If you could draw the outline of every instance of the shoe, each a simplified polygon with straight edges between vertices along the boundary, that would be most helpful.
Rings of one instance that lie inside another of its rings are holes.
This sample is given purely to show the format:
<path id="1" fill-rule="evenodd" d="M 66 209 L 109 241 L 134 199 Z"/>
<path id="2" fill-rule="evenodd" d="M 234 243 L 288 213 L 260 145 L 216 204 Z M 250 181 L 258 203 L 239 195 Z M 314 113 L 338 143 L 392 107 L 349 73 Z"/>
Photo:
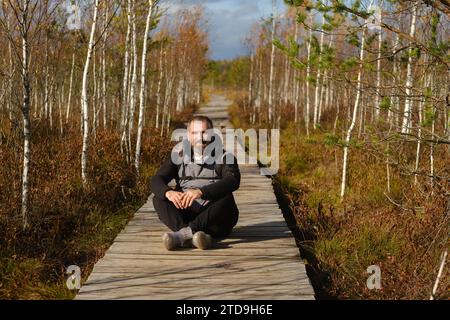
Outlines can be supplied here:
<path id="1" fill-rule="evenodd" d="M 186 247 L 192 247 L 192 232 L 191 230 L 188 226 L 187 228 L 183 228 L 176 232 L 164 233 L 162 236 L 163 243 L 166 249 L 170 251 L 171 250 L 173 250 L 177 248 Z"/>
<path id="2" fill-rule="evenodd" d="M 203 250 L 205 250 L 211 247 L 212 243 L 212 237 L 208 234 L 202 231 L 198 231 L 200 232 L 196 232 L 193 236 L 192 243 L 196 248 Z"/>
<path id="3" fill-rule="evenodd" d="M 181 244 L 177 237 L 172 233 L 164 233 L 162 237 L 162 238 L 164 245 L 167 250 L 172 250 L 180 246 Z"/>

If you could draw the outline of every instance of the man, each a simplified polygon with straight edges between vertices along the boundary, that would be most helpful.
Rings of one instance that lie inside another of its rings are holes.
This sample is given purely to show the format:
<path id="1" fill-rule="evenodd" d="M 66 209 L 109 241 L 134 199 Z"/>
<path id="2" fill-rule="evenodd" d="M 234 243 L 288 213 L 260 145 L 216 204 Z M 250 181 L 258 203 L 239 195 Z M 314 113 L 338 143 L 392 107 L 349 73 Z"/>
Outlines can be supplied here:
<path id="1" fill-rule="evenodd" d="M 238 219 L 239 212 L 232 193 L 239 188 L 241 176 L 236 158 L 231 156 L 231 164 L 222 157 L 216 156 L 214 151 L 209 155 L 204 151 L 214 141 L 209 133 L 213 128 L 212 121 L 206 116 L 194 116 L 188 123 L 188 136 L 187 147 L 180 151 L 174 151 L 171 156 L 161 167 L 151 181 L 151 189 L 154 194 L 153 203 L 160 220 L 174 232 L 163 234 L 163 242 L 167 250 L 172 250 L 176 248 L 194 246 L 203 250 L 208 249 L 212 244 L 212 238 L 224 238 L 230 234 Z M 176 189 L 172 190 L 168 185 L 172 179 L 176 179 Z M 178 163 L 174 163 L 173 158 L 184 159 Z M 223 151 L 222 143 L 219 151 Z M 225 151 L 223 155 L 230 156 Z"/>

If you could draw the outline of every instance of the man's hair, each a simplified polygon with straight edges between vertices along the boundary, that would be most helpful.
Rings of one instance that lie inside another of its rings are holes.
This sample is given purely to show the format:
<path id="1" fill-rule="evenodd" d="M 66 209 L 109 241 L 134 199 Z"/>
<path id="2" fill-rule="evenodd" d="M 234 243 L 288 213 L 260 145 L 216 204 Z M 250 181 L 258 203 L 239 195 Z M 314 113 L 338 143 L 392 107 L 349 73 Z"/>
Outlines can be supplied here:
<path id="1" fill-rule="evenodd" d="M 189 121 L 187 127 L 189 129 L 191 123 L 192 123 L 195 121 L 201 121 L 207 124 L 207 129 L 213 129 L 213 123 L 211 119 L 209 117 L 201 115 L 195 115 L 197 116 L 193 116 Z"/>

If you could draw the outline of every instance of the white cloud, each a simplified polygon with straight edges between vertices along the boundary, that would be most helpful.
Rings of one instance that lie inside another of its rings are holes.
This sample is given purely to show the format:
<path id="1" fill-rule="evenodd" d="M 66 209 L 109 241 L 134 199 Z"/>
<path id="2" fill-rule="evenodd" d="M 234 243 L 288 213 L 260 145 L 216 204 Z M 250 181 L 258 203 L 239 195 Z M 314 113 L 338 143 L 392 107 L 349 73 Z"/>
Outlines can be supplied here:
<path id="1" fill-rule="evenodd" d="M 241 55 L 246 54 L 246 50 L 243 44 L 243 39 L 248 36 L 253 23 L 257 21 L 262 17 L 266 17 L 270 15 L 272 11 L 272 0 L 195 0 L 187 0 L 171 1 L 165 0 L 161 6 L 168 8 L 169 14 L 176 12 L 177 10 L 201 4 L 205 7 L 205 17 L 208 21 L 209 29 L 209 35 L 211 47 L 211 59 L 229 59 Z M 277 0 L 276 11 L 283 11 L 284 5 L 282 0 Z"/>

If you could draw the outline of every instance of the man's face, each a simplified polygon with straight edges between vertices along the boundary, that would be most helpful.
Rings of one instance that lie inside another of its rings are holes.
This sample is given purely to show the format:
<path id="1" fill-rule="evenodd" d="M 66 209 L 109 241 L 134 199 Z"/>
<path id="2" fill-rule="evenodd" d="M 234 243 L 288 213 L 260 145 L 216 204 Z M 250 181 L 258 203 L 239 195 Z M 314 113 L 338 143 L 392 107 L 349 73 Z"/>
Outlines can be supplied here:
<path id="1" fill-rule="evenodd" d="M 190 123 L 188 134 L 188 139 L 191 145 L 197 150 L 204 150 L 206 146 L 210 143 L 210 139 L 208 135 L 206 133 L 208 129 L 207 124 L 206 122 L 198 120 L 196 120 Z"/>

